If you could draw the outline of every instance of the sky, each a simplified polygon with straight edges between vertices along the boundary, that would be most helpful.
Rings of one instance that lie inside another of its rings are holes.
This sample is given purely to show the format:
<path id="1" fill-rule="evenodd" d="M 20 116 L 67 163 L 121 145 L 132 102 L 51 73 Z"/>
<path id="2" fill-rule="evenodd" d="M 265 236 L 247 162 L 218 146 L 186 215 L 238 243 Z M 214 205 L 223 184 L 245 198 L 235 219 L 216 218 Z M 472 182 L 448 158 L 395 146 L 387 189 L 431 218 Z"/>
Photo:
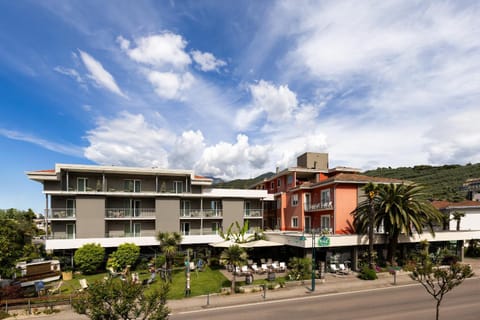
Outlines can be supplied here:
<path id="1" fill-rule="evenodd" d="M 480 1 L 268 1 L 186 1 L 0 0 L 0 175 L 3 181 L 0 187 L 0 208 L 32 209 L 42 213 L 46 203 L 41 184 L 28 180 L 25 171 L 53 169 L 56 163 L 85 164 L 191 169 L 197 174 L 225 179 L 248 178 L 294 165 L 296 157 L 305 152 L 329 152 L 330 167 L 347 166 L 364 170 L 382 167 L 480 163 Z"/>

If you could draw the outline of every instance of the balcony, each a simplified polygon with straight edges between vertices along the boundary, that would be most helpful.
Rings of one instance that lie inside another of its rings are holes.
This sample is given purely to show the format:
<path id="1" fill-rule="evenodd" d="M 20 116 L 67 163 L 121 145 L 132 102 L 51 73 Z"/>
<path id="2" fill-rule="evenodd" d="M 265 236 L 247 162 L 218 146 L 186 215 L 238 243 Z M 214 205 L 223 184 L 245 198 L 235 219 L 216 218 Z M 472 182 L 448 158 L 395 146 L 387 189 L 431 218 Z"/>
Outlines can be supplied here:
<path id="1" fill-rule="evenodd" d="M 157 235 L 154 230 L 143 230 L 139 232 L 113 232 L 115 231 L 107 232 L 105 234 L 105 238 L 115 238 L 134 237 L 154 237 Z"/>
<path id="2" fill-rule="evenodd" d="M 245 209 L 244 212 L 244 218 L 263 218 L 263 209 Z"/>
<path id="3" fill-rule="evenodd" d="M 305 212 L 320 211 L 325 210 L 329 210 L 333 209 L 333 205 L 331 201 L 327 202 L 313 203 L 304 203 L 304 210 Z"/>
<path id="4" fill-rule="evenodd" d="M 155 219 L 155 208 L 107 208 L 105 211 L 105 217 L 109 219 L 121 219 L 148 218 Z"/>
<path id="5" fill-rule="evenodd" d="M 76 215 L 76 209 L 74 208 L 53 208 L 47 210 L 47 214 L 49 219 L 52 220 L 70 220 L 75 219 Z"/>
<path id="6" fill-rule="evenodd" d="M 181 209 L 180 214 L 180 218 L 221 218 L 223 217 L 223 213 L 222 209 Z"/>

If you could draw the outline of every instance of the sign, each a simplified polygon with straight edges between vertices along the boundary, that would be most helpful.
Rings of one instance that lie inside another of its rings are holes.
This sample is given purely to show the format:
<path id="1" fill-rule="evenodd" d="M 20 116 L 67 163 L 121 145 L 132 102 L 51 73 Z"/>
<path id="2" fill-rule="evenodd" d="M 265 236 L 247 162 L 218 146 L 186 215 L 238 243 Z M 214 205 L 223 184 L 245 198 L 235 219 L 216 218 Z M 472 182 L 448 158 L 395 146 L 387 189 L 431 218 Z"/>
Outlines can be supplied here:
<path id="1" fill-rule="evenodd" d="M 318 240 L 317 243 L 319 247 L 323 247 L 330 246 L 330 238 L 325 236 L 321 236 Z"/>

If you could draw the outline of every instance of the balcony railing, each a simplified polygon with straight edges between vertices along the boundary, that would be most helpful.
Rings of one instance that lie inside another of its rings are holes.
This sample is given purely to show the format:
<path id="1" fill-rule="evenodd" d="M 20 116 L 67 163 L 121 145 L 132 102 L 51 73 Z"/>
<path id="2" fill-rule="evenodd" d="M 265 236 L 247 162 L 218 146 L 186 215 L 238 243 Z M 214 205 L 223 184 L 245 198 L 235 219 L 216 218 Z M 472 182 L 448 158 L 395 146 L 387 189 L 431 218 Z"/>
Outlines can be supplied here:
<path id="1" fill-rule="evenodd" d="M 134 237 L 152 237 L 156 236 L 156 234 L 154 230 L 142 230 L 139 232 L 106 232 L 105 235 L 106 238 L 115 238 Z"/>
<path id="2" fill-rule="evenodd" d="M 304 210 L 307 211 L 311 211 L 328 210 L 333 209 L 333 206 L 331 201 L 329 202 L 311 203 L 304 203 Z"/>
<path id="3" fill-rule="evenodd" d="M 223 210 L 221 209 L 181 209 L 180 212 L 180 217 L 183 218 L 219 218 L 223 216 Z"/>
<path id="4" fill-rule="evenodd" d="M 212 230 L 209 228 L 207 229 L 202 229 L 204 230 L 198 229 L 192 229 L 188 231 L 180 231 L 180 234 L 184 236 L 189 235 L 214 235 L 219 234 L 219 231 L 217 230 Z"/>
<path id="5" fill-rule="evenodd" d="M 263 216 L 263 209 L 245 209 L 244 212 L 244 217 L 247 218 L 262 218 Z"/>
<path id="6" fill-rule="evenodd" d="M 75 218 L 76 214 L 76 209 L 74 208 L 51 208 L 53 209 L 48 209 L 48 218 L 51 219 L 71 219 Z"/>
<path id="7" fill-rule="evenodd" d="M 107 208 L 105 211 L 105 217 L 108 218 L 137 218 L 150 217 L 155 218 L 155 209 L 153 208 Z"/>

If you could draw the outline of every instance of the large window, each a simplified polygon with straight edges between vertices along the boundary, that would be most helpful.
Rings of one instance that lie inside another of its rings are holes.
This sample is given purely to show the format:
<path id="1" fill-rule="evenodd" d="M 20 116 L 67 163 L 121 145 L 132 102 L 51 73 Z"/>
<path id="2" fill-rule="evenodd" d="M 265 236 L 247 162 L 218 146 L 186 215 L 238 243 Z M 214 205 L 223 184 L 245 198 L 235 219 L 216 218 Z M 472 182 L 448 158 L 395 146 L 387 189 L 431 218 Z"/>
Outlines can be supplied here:
<path id="1" fill-rule="evenodd" d="M 297 216 L 293 216 L 291 220 L 291 224 L 293 228 L 298 228 L 299 224 L 298 223 L 298 218 Z"/>
<path id="2" fill-rule="evenodd" d="M 184 185 L 183 181 L 173 181 L 174 194 L 175 193 L 183 193 L 184 191 Z"/>
<path id="3" fill-rule="evenodd" d="M 214 234 L 218 234 L 219 228 L 219 223 L 217 222 L 212 222 L 211 229 L 212 227 L 212 233 Z"/>
<path id="4" fill-rule="evenodd" d="M 75 217 L 75 212 L 76 204 L 75 199 L 67 199 L 66 202 L 66 216 L 69 217 Z"/>
<path id="5" fill-rule="evenodd" d="M 190 210 L 191 208 L 191 204 L 190 200 L 182 200 L 182 216 L 189 217 L 191 214 Z"/>
<path id="6" fill-rule="evenodd" d="M 125 236 L 128 237 L 140 237 L 141 235 L 141 223 L 135 223 L 131 224 L 126 224 L 125 227 Z"/>
<path id="7" fill-rule="evenodd" d="M 77 178 L 77 191 L 82 192 L 83 192 L 87 191 L 88 179 L 86 178 Z"/>
<path id="8" fill-rule="evenodd" d="M 324 208 L 331 208 L 332 206 L 332 204 L 330 194 L 330 189 L 326 189 L 321 191 L 321 207 Z"/>
<path id="9" fill-rule="evenodd" d="M 291 205 L 295 207 L 296 206 L 298 205 L 298 194 L 293 194 L 291 198 Z"/>
<path id="10" fill-rule="evenodd" d="M 322 230 L 331 231 L 330 219 L 330 215 L 324 215 L 322 216 L 321 217 L 321 228 Z"/>
<path id="11" fill-rule="evenodd" d="M 124 180 L 124 191 L 127 192 L 141 192 L 141 180 L 131 179 L 126 179 L 128 180 Z"/>

